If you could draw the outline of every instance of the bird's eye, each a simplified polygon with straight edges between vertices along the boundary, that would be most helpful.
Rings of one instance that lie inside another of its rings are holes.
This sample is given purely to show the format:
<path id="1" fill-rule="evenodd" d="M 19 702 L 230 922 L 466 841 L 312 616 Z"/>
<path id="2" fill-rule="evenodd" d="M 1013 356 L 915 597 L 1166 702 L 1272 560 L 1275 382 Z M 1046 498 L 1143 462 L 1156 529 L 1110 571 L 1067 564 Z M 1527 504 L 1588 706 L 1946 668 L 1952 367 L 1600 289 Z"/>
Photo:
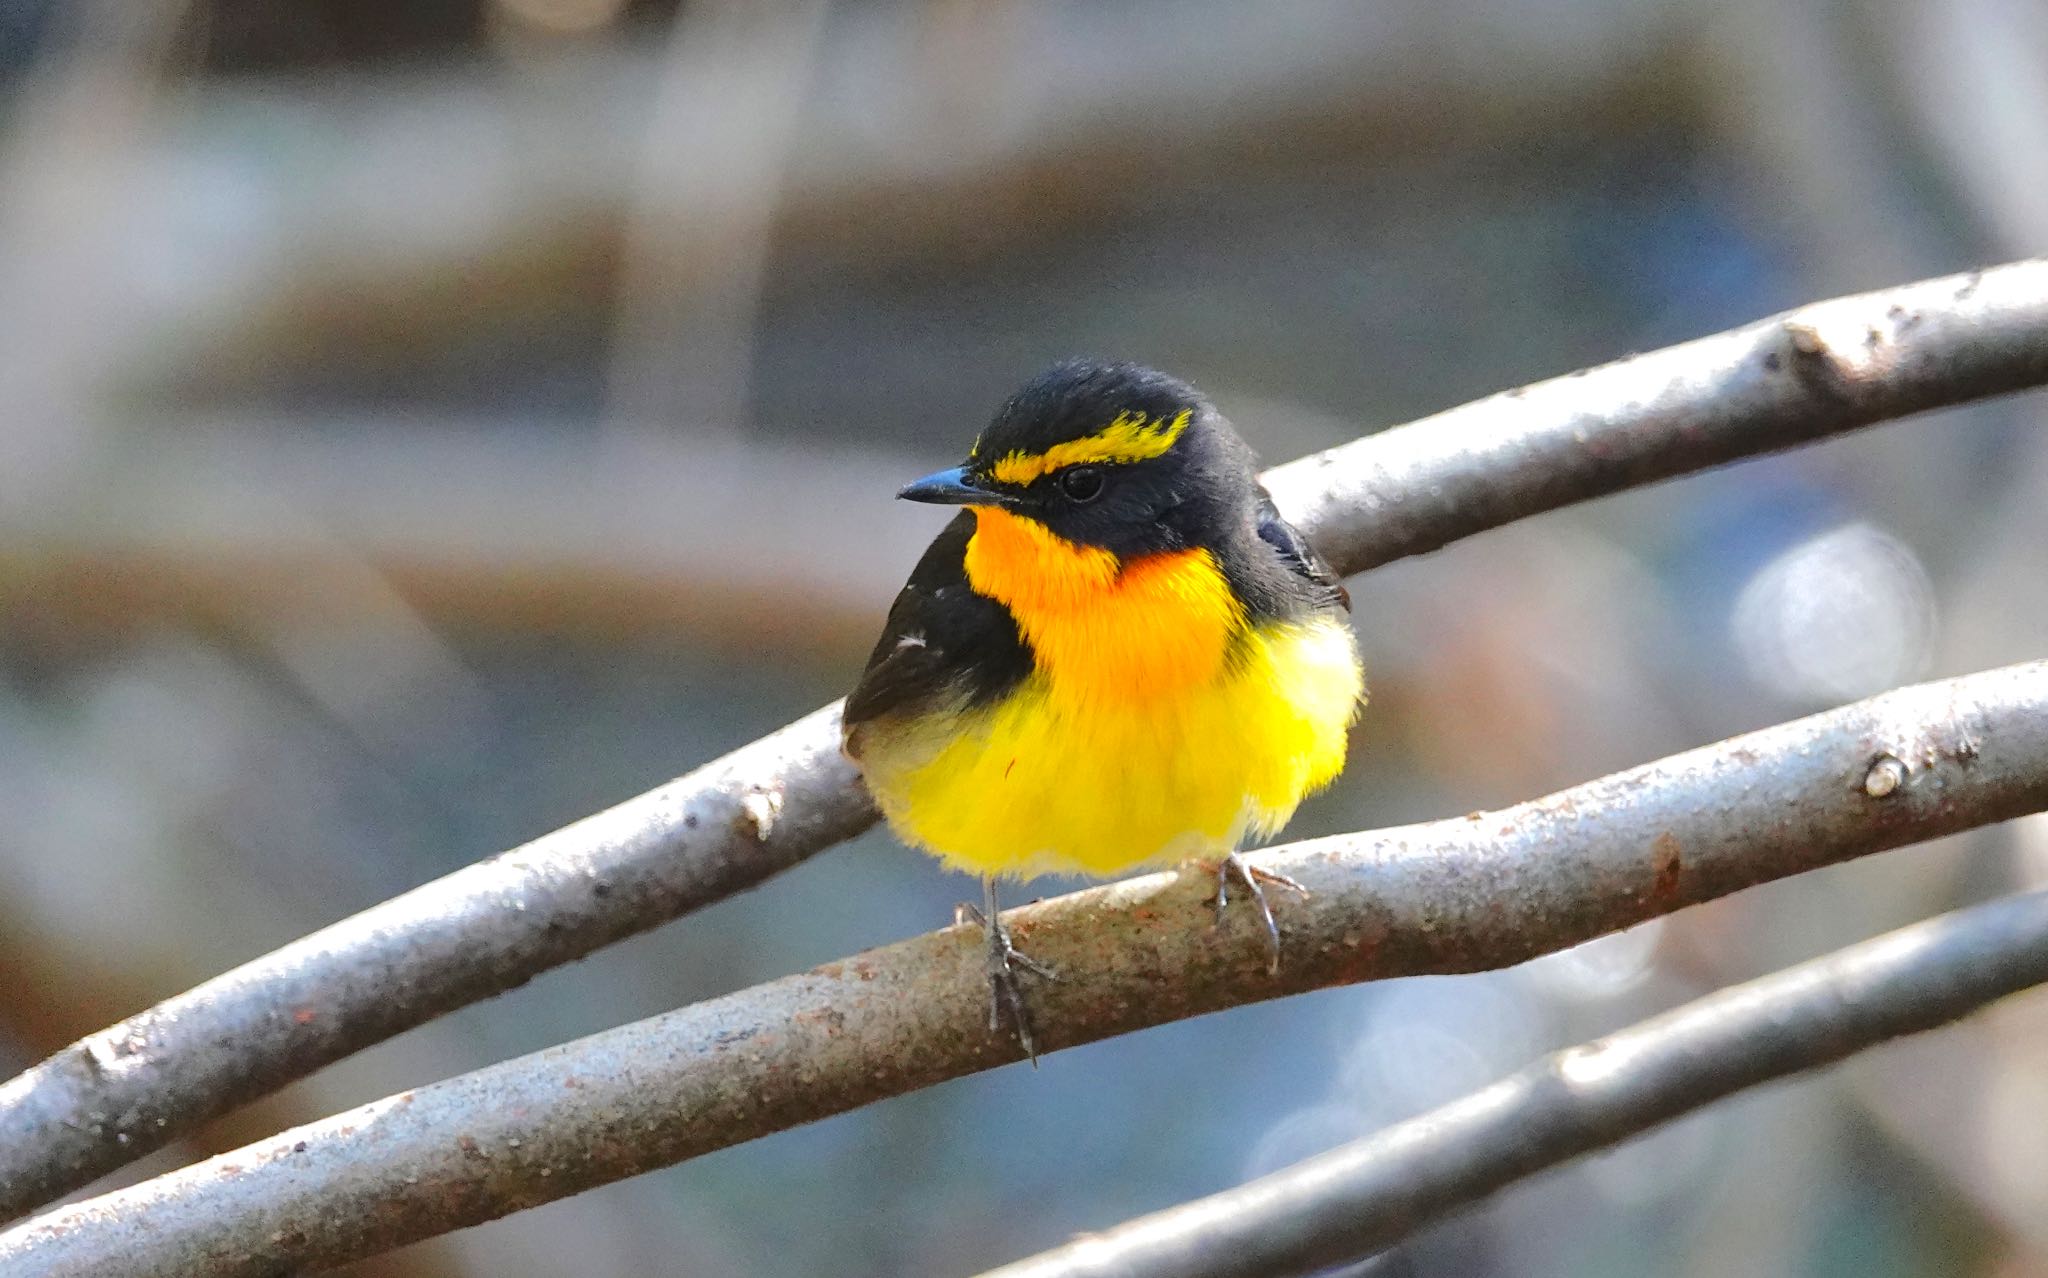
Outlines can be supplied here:
<path id="1" fill-rule="evenodd" d="M 1097 466 L 1075 466 L 1062 471 L 1057 478 L 1058 487 L 1066 497 L 1077 503 L 1092 501 L 1102 493 L 1105 483 L 1104 475 Z"/>

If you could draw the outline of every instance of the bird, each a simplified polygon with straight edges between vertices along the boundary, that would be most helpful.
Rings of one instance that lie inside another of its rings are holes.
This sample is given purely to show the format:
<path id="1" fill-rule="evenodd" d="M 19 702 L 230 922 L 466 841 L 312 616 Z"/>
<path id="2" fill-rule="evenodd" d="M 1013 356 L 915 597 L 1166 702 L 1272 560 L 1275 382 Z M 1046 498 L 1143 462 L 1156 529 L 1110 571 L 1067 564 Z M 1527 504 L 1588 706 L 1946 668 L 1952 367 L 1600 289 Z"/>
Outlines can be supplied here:
<path id="1" fill-rule="evenodd" d="M 1237 882 L 1259 913 L 1277 974 L 1281 936 L 1261 882 L 1305 893 L 1299 883 L 1241 860 L 1243 842 L 1277 833 L 1305 796 L 1329 784 L 1344 767 L 1349 729 L 1365 701 L 1364 677 L 1343 582 L 1259 484 L 1254 452 L 1210 401 L 1186 381 L 1138 364 L 1077 359 L 1053 364 L 1003 403 L 959 464 L 907 484 L 898 498 L 963 508 L 930 543 L 890 608 L 880 637 L 843 709 L 842 743 L 888 823 L 901 840 L 983 880 L 982 907 L 962 906 L 985 930 L 991 1033 L 1007 1018 L 1034 1065 L 1037 1044 L 1017 974 L 1057 980 L 1057 973 L 1017 949 L 998 912 L 997 880 L 1058 872 L 1106 878 L 1142 868 L 1201 861 L 1213 867 L 1219 921 Z"/>

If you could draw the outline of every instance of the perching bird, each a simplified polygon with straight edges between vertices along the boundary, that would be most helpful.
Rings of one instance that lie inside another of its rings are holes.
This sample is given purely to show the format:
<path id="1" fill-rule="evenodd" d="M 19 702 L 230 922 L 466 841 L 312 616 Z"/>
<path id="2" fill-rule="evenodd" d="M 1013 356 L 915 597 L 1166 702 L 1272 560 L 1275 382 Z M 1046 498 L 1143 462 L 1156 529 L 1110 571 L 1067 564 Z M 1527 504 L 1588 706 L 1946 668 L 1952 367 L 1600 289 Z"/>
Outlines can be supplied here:
<path id="1" fill-rule="evenodd" d="M 1226 419 L 1187 383 L 1141 366 L 1073 361 L 1051 367 L 1004 404 L 961 464 L 902 488 L 901 499 L 967 507 L 934 539 L 892 605 L 884 631 L 844 709 L 844 744 L 895 832 L 950 865 L 983 875 L 993 1031 L 1006 1009 L 1028 1054 L 1036 1048 L 1012 968 L 1052 975 L 1015 950 L 997 914 L 995 879 L 1062 871 L 1104 876 L 1190 858 L 1217 862 L 1219 917 L 1235 876 L 1260 910 L 1278 967 L 1279 933 L 1258 878 L 1297 889 L 1293 881 L 1249 868 L 1236 854 L 1244 839 L 1276 833 L 1303 798 L 1342 771 L 1348 729 L 1364 697 L 1346 590 L 1258 483 L 1254 456 Z"/>

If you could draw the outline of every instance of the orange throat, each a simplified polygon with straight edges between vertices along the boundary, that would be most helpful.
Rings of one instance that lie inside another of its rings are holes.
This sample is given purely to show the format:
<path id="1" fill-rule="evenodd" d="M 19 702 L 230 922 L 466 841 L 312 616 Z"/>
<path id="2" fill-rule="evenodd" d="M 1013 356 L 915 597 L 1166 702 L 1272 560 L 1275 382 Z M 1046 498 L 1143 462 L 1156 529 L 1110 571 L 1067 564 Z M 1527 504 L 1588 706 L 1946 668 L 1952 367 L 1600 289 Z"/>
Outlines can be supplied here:
<path id="1" fill-rule="evenodd" d="M 976 506 L 977 528 L 966 549 L 965 568 L 972 589 L 1005 605 L 1034 654 L 1036 666 L 1056 698 L 1122 702 L 1141 701 L 1211 683 L 1221 675 L 1231 643 L 1245 625 L 1245 614 L 1212 556 L 1204 549 L 1162 552 L 1124 562 L 1108 551 L 1067 541 L 1039 522 L 992 507 Z"/>

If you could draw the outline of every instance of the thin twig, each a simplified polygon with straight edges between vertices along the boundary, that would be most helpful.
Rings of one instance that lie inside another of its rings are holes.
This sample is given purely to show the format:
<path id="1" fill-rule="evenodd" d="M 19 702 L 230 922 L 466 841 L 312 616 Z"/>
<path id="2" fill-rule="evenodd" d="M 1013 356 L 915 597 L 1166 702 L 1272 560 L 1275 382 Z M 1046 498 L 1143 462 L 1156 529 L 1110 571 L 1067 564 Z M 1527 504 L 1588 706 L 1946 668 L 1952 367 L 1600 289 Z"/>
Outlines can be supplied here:
<path id="1" fill-rule="evenodd" d="M 1470 1096 L 1239 1187 L 1159 1212 L 989 1272 L 982 1278 L 1288 1278 L 1371 1255 L 1527 1176 L 1624 1140 L 1742 1089 L 1828 1064 L 1885 1041 L 1949 1024 L 2000 998 L 2048 981 L 2048 891 L 1989 902 L 1920 923 L 1701 999 L 1599 1040 L 1560 1051 Z"/>
<path id="2" fill-rule="evenodd" d="M 517 986 L 540 972 L 750 886 L 871 824 L 875 813 L 837 749 L 837 706 L 830 706 L 681 780 L 375 907 L 85 1039 L 0 1087 L 0 1221 L 71 1191 L 227 1109 L 438 1015 Z M 1347 575 L 1550 509 L 1904 415 L 2048 382 L 2048 260 L 2036 260 L 1815 305 L 1737 330 L 1477 402 L 1268 472 L 1277 500 Z"/>
<path id="3" fill-rule="evenodd" d="M 1714 897 L 1840 860 L 2048 808 L 2048 661 L 1911 688 L 1679 755 L 1503 810 L 1380 832 L 1308 841 L 1257 858 L 1310 889 L 1275 900 L 1286 943 L 1279 977 L 1268 975 L 1266 935 L 1246 911 L 1212 928 L 1209 871 L 1149 875 L 1018 909 L 1006 919 L 1020 944 L 1062 976 L 1033 990 L 1041 1052 L 1307 989 L 1393 976 L 1470 971 L 1510 964 Z M 957 926 L 402 1094 L 30 1221 L 0 1236 L 0 1278 L 267 1276 L 344 1262 L 1018 1058 L 1015 1036 L 988 1030 L 980 931 Z"/>

